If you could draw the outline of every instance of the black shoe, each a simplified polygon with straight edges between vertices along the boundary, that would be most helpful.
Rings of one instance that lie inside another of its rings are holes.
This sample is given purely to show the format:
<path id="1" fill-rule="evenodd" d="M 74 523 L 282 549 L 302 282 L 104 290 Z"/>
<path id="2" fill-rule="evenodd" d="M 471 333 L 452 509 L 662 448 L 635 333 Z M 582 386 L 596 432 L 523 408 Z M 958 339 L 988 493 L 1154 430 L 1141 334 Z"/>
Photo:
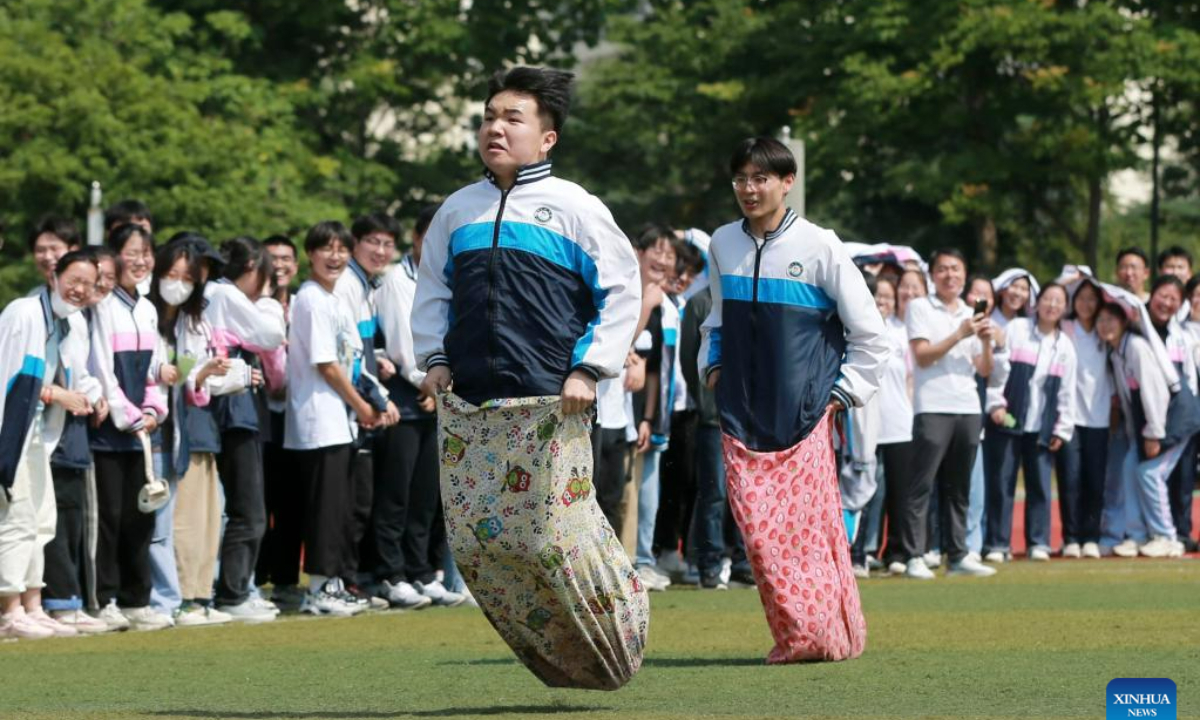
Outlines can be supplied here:
<path id="1" fill-rule="evenodd" d="M 1200 552 L 1200 544 L 1194 539 L 1190 537 L 1181 538 L 1186 553 L 1193 553 Z"/>
<path id="2" fill-rule="evenodd" d="M 743 570 L 736 569 L 732 571 L 729 586 L 747 588 L 756 587 L 756 582 L 751 571 L 747 569 Z"/>

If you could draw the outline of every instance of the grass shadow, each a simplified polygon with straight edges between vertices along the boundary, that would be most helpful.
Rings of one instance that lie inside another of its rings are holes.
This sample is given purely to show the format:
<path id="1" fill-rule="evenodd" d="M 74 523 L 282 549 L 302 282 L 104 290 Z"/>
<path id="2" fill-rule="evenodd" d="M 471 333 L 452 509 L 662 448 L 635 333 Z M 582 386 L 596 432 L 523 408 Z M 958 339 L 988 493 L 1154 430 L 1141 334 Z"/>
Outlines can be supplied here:
<path id="1" fill-rule="evenodd" d="M 146 716 L 190 718 L 201 720 L 321 720 L 325 719 L 340 720 L 400 720 L 404 718 L 449 718 L 460 717 L 467 718 L 506 715 L 533 716 L 605 711 L 609 708 L 549 704 L 540 706 L 532 705 L 473 707 L 455 707 L 432 710 L 405 712 L 359 711 L 250 711 L 188 710 L 163 710 L 145 713 Z"/>
<path id="2" fill-rule="evenodd" d="M 764 659 L 760 657 L 719 658 L 703 657 L 657 657 L 643 659 L 643 667 L 660 668 L 722 667 L 748 666 L 765 667 L 766 663 Z"/>

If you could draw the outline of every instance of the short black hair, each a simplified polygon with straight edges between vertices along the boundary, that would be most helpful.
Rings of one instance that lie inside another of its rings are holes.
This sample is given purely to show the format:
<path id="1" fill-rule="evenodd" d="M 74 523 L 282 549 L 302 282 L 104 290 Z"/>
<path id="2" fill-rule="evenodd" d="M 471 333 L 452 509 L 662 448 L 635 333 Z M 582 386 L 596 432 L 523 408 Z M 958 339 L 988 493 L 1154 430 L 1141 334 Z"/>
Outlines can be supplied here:
<path id="1" fill-rule="evenodd" d="M 1189 268 L 1193 265 L 1193 258 L 1191 253 L 1180 245 L 1172 245 L 1158 254 L 1157 261 L 1157 267 L 1160 268 L 1170 259 L 1180 257 L 1186 260 Z"/>
<path id="2" fill-rule="evenodd" d="M 1159 289 L 1167 285 L 1174 286 L 1180 293 L 1182 297 L 1185 292 L 1185 286 L 1182 280 L 1175 276 L 1169 275 L 1162 275 L 1155 279 L 1151 286 L 1150 294 L 1152 295 Z"/>
<path id="3" fill-rule="evenodd" d="M 390 214 L 383 212 L 374 212 L 358 217 L 352 224 L 351 231 L 356 241 L 374 233 L 381 233 L 391 235 L 394 240 L 400 240 L 402 233 L 402 228 L 398 220 Z"/>
<path id="4" fill-rule="evenodd" d="M 1115 262 L 1119 265 L 1123 257 L 1130 255 L 1135 255 L 1141 259 L 1146 267 L 1149 268 L 1149 259 L 1147 253 L 1141 248 L 1137 246 L 1132 246 L 1121 249 L 1117 252 Z"/>
<path id="5" fill-rule="evenodd" d="M 141 218 L 149 221 L 153 227 L 153 218 L 149 208 L 142 200 L 132 199 L 126 199 L 118 202 L 106 209 L 104 215 L 104 225 L 108 230 L 120 225 L 129 223 L 136 219 Z"/>
<path id="6" fill-rule="evenodd" d="M 441 207 L 443 203 L 437 203 L 423 207 L 417 216 L 414 227 L 414 231 L 418 237 L 423 237 L 436 214 Z"/>
<path id="7" fill-rule="evenodd" d="M 1185 285 L 1186 299 L 1190 299 L 1194 292 L 1197 286 L 1200 286 L 1200 274 L 1196 274 L 1191 278 L 1189 280 Z"/>
<path id="8" fill-rule="evenodd" d="M 290 248 L 294 256 L 298 257 L 297 246 L 291 238 L 282 234 L 268 236 L 262 243 L 264 247 L 284 246 Z"/>
<path id="9" fill-rule="evenodd" d="M 498 71 L 489 79 L 485 107 L 495 95 L 510 91 L 531 96 L 536 100 L 543 128 L 548 126 L 556 132 L 561 132 L 570 110 L 572 84 L 574 76 L 571 72 L 549 68 L 518 66 L 505 70 Z"/>
<path id="10" fill-rule="evenodd" d="M 660 240 L 667 240 L 674 247 L 675 235 L 673 230 L 667 226 L 655 224 L 646 224 L 630 239 L 635 250 L 640 251 L 645 251 L 650 249 L 657 245 Z"/>
<path id="11" fill-rule="evenodd" d="M 860 272 L 871 296 L 874 297 L 877 291 L 878 281 L 875 275 L 860 267 Z"/>
<path id="12" fill-rule="evenodd" d="M 54 273 L 56 277 L 60 276 L 72 265 L 79 262 L 86 262 L 98 268 L 98 261 L 96 255 L 88 249 L 70 251 L 62 256 L 58 261 L 55 267 Z"/>
<path id="13" fill-rule="evenodd" d="M 685 271 L 689 271 L 693 275 L 697 275 L 705 269 L 705 263 L 699 248 L 688 242 L 684 241 L 675 245 L 676 255 L 676 274 L 680 275 Z"/>
<path id="14" fill-rule="evenodd" d="M 938 259 L 942 256 L 950 256 L 960 261 L 964 265 L 964 270 L 968 267 L 966 259 L 963 253 L 955 247 L 943 247 L 937 249 L 930 255 L 929 266 L 931 271 L 936 266 Z"/>
<path id="15" fill-rule="evenodd" d="M 1097 316 L 1101 313 L 1106 312 L 1120 319 L 1124 325 L 1128 326 L 1130 319 L 1125 308 L 1122 304 L 1115 301 L 1103 301 L 1097 311 Z"/>
<path id="16" fill-rule="evenodd" d="M 744 139 L 735 149 L 730 159 L 730 175 L 737 175 L 748 164 L 767 172 L 775 174 L 782 178 L 797 173 L 797 163 L 791 151 L 779 140 L 765 135 Z"/>
<path id="17" fill-rule="evenodd" d="M 78 247 L 82 244 L 80 232 L 74 220 L 61 216 L 47 215 L 40 218 L 33 227 L 28 237 L 28 248 L 32 252 L 35 246 L 37 238 L 44 234 L 50 234 L 59 238 L 70 248 Z"/>
<path id="18" fill-rule="evenodd" d="M 306 253 L 310 254 L 329 245 L 335 240 L 339 240 L 347 249 L 352 251 L 355 244 L 355 239 L 352 233 L 339 221 L 322 221 L 310 228 L 306 236 L 304 246 Z"/>
<path id="19" fill-rule="evenodd" d="M 106 239 L 106 245 L 119 255 L 129 240 L 134 235 L 140 235 L 144 237 L 150 246 L 152 252 L 155 248 L 155 243 L 152 233 L 141 226 L 131 223 L 124 223 L 111 228 Z"/>

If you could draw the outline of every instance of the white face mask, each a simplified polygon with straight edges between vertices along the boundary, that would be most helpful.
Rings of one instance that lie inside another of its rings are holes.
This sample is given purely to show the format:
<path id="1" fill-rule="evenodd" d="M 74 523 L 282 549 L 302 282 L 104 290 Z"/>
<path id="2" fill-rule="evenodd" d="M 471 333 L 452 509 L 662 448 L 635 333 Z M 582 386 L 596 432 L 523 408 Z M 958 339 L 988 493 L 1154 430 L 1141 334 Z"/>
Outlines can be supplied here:
<path id="1" fill-rule="evenodd" d="M 168 304 L 172 306 L 177 306 L 183 304 L 191 295 L 194 289 L 194 284 L 183 280 L 165 279 L 160 281 L 159 288 L 159 292 L 162 299 Z"/>
<path id="2" fill-rule="evenodd" d="M 50 292 L 50 300 L 53 313 L 60 318 L 65 318 L 83 310 L 83 307 L 75 305 L 62 298 L 57 289 Z"/>

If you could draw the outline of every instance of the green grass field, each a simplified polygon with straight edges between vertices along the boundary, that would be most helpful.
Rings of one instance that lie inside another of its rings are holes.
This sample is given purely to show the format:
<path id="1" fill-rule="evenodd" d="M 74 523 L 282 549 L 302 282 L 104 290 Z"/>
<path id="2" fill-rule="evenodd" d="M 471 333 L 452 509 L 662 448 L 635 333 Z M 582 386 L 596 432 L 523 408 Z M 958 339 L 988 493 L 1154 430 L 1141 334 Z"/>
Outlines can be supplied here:
<path id="1" fill-rule="evenodd" d="M 1179 717 L 1200 717 L 1200 561 L 1017 562 L 989 580 L 940 579 L 931 583 L 876 578 L 861 584 L 869 629 L 867 651 L 860 659 L 842 663 L 765 667 L 761 661 L 770 645 L 756 592 L 678 590 L 654 595 L 648 652 L 640 674 L 616 694 L 546 689 L 517 663 L 477 610 L 464 609 L 378 614 L 338 620 L 293 617 L 262 626 L 203 628 L 0 645 L 0 717 L 75 720 L 86 718 L 219 719 L 539 718 L 544 717 L 631 719 L 854 717 L 1103 717 L 1105 685 L 1115 677 L 1169 677 L 1177 683 Z"/>

